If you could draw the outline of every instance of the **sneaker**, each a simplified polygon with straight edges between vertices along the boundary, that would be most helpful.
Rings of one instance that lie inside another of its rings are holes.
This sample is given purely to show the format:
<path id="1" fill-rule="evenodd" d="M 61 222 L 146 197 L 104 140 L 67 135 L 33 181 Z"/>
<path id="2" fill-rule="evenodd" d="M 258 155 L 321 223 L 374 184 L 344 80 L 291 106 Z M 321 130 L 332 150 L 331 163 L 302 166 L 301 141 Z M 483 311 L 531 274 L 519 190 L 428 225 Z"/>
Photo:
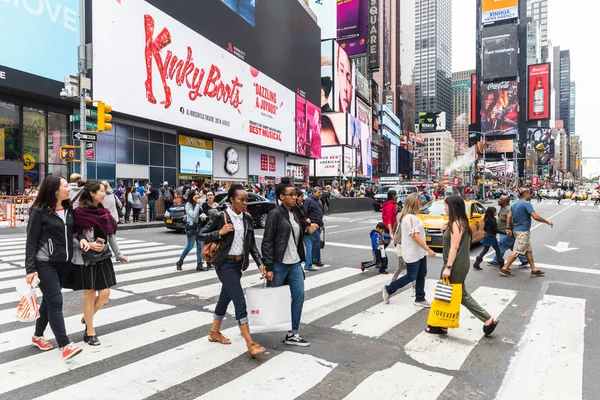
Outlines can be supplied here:
<path id="1" fill-rule="evenodd" d="M 499 264 L 497 262 L 489 261 L 487 264 L 491 266 L 499 266 Z"/>
<path id="2" fill-rule="evenodd" d="M 42 336 L 38 337 L 34 336 L 32 336 L 32 345 L 36 347 L 42 351 L 47 351 L 52 349 L 53 345 L 44 337 Z"/>
<path id="3" fill-rule="evenodd" d="M 414 305 L 416 306 L 420 306 L 424 308 L 429 308 L 431 307 L 431 303 L 426 300 L 422 300 L 424 301 L 415 301 Z"/>
<path id="4" fill-rule="evenodd" d="M 303 347 L 307 347 L 311 344 L 310 343 L 302 338 L 298 333 L 292 334 L 287 333 L 285 338 L 284 343 L 290 345 L 294 345 Z"/>
<path id="5" fill-rule="evenodd" d="M 363 262 L 360 263 L 360 268 L 363 273 L 365 270 L 365 266 Z"/>
<path id="6" fill-rule="evenodd" d="M 390 274 L 386 271 L 381 271 L 377 274 L 382 275 L 387 275 Z"/>
<path id="7" fill-rule="evenodd" d="M 382 296 L 385 303 L 388 304 L 390 303 L 389 298 L 390 300 L 390 295 L 387 290 L 386 286 L 384 285 L 382 288 Z"/>
<path id="8" fill-rule="evenodd" d="M 62 356 L 63 360 L 65 361 L 69 360 L 75 356 L 82 352 L 82 348 L 76 345 L 72 342 L 65 346 L 65 347 L 61 348 Z"/>
<path id="9" fill-rule="evenodd" d="M 321 261 L 317 262 L 313 262 L 313 266 L 314 265 L 318 267 L 323 267 L 326 265 L 322 262 Z"/>
<path id="10" fill-rule="evenodd" d="M 312 267 L 307 269 L 308 268 L 303 269 L 306 271 L 310 271 L 314 272 L 315 271 L 319 271 L 320 269 L 320 268 L 313 265 Z"/>

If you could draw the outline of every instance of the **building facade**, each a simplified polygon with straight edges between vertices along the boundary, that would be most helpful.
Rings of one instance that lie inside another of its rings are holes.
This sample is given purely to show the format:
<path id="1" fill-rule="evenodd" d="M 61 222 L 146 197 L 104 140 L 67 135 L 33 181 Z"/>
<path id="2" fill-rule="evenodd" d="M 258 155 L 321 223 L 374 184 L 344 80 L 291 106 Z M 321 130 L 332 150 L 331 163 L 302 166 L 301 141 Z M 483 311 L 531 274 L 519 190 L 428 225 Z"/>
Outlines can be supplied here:
<path id="1" fill-rule="evenodd" d="M 471 77 L 475 70 L 467 70 L 469 71 L 454 72 L 452 75 L 452 102 L 451 127 L 452 137 L 454 141 L 454 156 L 457 157 L 465 153 L 468 149 L 468 138 L 469 126 L 471 119 Z"/>
<path id="2" fill-rule="evenodd" d="M 420 112 L 445 112 L 450 116 L 452 112 L 452 10 L 451 0 L 416 0 L 415 11 L 415 53 L 416 57 L 415 66 L 415 120 Z"/>
<path id="3" fill-rule="evenodd" d="M 578 135 L 570 135 L 569 139 L 570 141 L 570 171 L 573 178 L 578 180 L 582 178 L 582 142 Z"/>
<path id="4" fill-rule="evenodd" d="M 532 22 L 534 26 L 538 26 L 539 32 L 539 42 L 541 46 L 540 51 L 541 61 L 537 62 L 545 62 L 549 61 L 549 48 L 551 45 L 551 37 L 549 31 L 549 0 L 527 0 L 527 16 Z M 528 33 L 529 35 L 529 28 Z"/>
<path id="5" fill-rule="evenodd" d="M 575 110 L 576 100 L 576 86 L 574 81 L 570 81 L 570 93 L 569 116 L 569 130 L 572 134 L 576 132 L 575 125 L 575 118 L 576 114 Z"/>
<path id="6" fill-rule="evenodd" d="M 402 131 L 405 134 L 414 130 L 415 118 L 416 111 L 415 104 L 415 31 L 416 27 L 415 22 L 415 0 L 396 0 L 400 5 L 397 7 L 399 15 L 398 19 L 399 23 L 399 38 L 396 51 L 399 56 L 399 67 L 398 90 L 399 94 L 398 99 L 398 114 L 401 118 L 402 122 Z"/>
<path id="7" fill-rule="evenodd" d="M 570 134 L 570 107 L 571 101 L 570 97 L 571 91 L 571 69 L 570 62 L 571 64 L 570 51 L 568 50 L 560 50 L 560 90 L 559 113 L 559 119 L 563 121 L 564 127 L 568 134 Z"/>
<path id="8" fill-rule="evenodd" d="M 422 133 L 423 141 L 423 159 L 428 161 L 429 167 L 429 175 L 433 175 L 439 179 L 450 165 L 454 158 L 454 150 L 455 144 L 450 131 L 442 131 L 444 132 Z"/>

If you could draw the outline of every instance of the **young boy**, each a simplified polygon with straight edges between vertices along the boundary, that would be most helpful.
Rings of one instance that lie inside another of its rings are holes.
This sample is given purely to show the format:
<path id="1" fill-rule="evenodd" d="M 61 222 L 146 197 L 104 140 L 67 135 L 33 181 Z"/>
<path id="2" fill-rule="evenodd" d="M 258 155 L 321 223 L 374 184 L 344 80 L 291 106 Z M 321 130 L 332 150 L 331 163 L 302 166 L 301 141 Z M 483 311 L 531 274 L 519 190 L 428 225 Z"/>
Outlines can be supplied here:
<path id="1" fill-rule="evenodd" d="M 374 259 L 370 261 L 361 262 L 360 267 L 363 272 L 368 268 L 377 265 L 379 268 L 379 274 L 387 275 L 388 258 L 385 252 L 384 240 L 391 240 L 390 236 L 384 232 L 386 228 L 385 223 L 381 222 L 377 224 L 375 229 L 370 232 L 372 251 Z"/>

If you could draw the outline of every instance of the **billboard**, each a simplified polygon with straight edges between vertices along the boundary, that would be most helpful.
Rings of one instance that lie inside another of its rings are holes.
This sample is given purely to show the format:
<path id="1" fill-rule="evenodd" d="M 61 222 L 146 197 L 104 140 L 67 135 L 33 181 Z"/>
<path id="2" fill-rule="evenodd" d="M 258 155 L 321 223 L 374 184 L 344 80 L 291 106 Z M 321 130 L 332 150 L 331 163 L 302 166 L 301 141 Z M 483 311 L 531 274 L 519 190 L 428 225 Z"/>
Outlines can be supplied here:
<path id="1" fill-rule="evenodd" d="M 550 63 L 542 63 L 544 64 L 530 65 L 528 67 L 528 120 L 531 120 L 550 119 L 550 70 L 551 72 Z"/>
<path id="2" fill-rule="evenodd" d="M 551 135 L 551 129 L 546 127 L 540 127 L 536 128 L 528 128 L 527 133 L 527 139 L 526 148 L 534 150 L 537 157 L 537 165 L 548 165 L 553 156 L 553 145 Z"/>
<path id="3" fill-rule="evenodd" d="M 367 50 L 367 0 L 343 0 L 337 2 L 337 38 L 340 45 L 349 56 L 365 54 Z"/>
<path id="4" fill-rule="evenodd" d="M 501 139 L 499 140 L 488 140 L 484 142 L 478 142 L 476 147 L 476 151 L 479 157 L 477 158 L 482 158 L 485 150 L 485 159 L 500 159 L 505 153 L 508 158 L 512 158 L 515 147 L 515 141 L 507 139 Z"/>
<path id="5" fill-rule="evenodd" d="M 146 2 L 101 2 L 93 2 L 93 31 L 95 60 L 93 86 L 94 96 L 111 104 L 116 111 L 187 128 L 293 153 L 296 151 L 294 122 L 296 94 L 268 76 Z"/>
<path id="6" fill-rule="evenodd" d="M 332 147 L 327 147 L 322 149 L 322 154 L 320 159 L 315 160 L 315 176 L 319 177 L 338 176 L 342 175 L 343 171 L 343 146 L 336 146 Z"/>
<path id="7" fill-rule="evenodd" d="M 516 135 L 517 131 L 519 110 L 518 97 L 518 81 L 507 80 L 504 81 L 483 84 L 481 96 L 481 132 L 492 135 Z"/>
<path id="8" fill-rule="evenodd" d="M 519 0 L 482 0 L 482 23 L 489 23 L 508 19 L 518 18 L 518 8 Z"/>
<path id="9" fill-rule="evenodd" d="M 471 119 L 470 124 L 475 124 L 477 121 L 477 75 L 472 73 L 471 78 L 470 98 L 471 104 Z"/>
<path id="10" fill-rule="evenodd" d="M 368 49 L 367 53 L 368 57 L 368 66 L 370 71 L 377 71 L 380 67 L 380 45 L 379 18 L 380 20 L 379 0 L 368 0 Z"/>
<path id="11" fill-rule="evenodd" d="M 320 100 L 321 110 L 323 113 L 328 112 L 333 112 L 334 106 L 334 95 L 332 94 L 334 87 L 334 69 L 333 58 L 334 40 L 329 40 L 321 42 L 321 57 L 320 61 L 321 73 L 321 85 Z"/>
<path id="12" fill-rule="evenodd" d="M 482 50 L 482 61 L 483 65 L 482 74 L 484 82 L 503 78 L 516 77 L 518 73 L 518 28 L 517 24 L 504 24 L 506 25 L 483 27 Z"/>
<path id="13" fill-rule="evenodd" d="M 321 145 L 326 146 L 343 145 L 347 144 L 347 113 L 328 113 L 321 115 Z"/>
<path id="14" fill-rule="evenodd" d="M 337 35 L 337 5 L 335 1 L 311 0 L 307 0 L 310 8 L 315 14 L 317 18 L 317 22 L 321 30 L 321 40 L 325 40 L 336 39 Z"/>
<path id="15" fill-rule="evenodd" d="M 187 1 L 183 7 L 181 2 L 170 0 L 111 1 L 112 5 L 98 14 L 95 10 L 104 6 L 104 1 L 93 1 L 93 30 L 98 24 L 111 26 L 112 16 L 119 13 L 125 8 L 138 6 L 145 10 L 148 3 L 160 10 L 198 34 L 262 72 L 295 93 L 299 89 L 305 92 L 307 99 L 314 104 L 318 104 L 318 88 L 315 84 L 318 74 L 318 60 L 320 56 L 320 29 L 311 15 L 306 12 L 304 5 L 297 1 L 243 0 Z M 130 22 L 131 30 L 143 29 L 143 19 L 141 25 L 136 23 L 137 17 Z M 198 54 L 193 61 L 197 62 L 202 61 Z M 157 25 L 157 35 L 162 27 Z M 100 54 L 111 54 L 111 51 Z M 143 46 L 144 42 L 137 45 Z"/>
<path id="16" fill-rule="evenodd" d="M 419 132 L 429 132 L 442 131 L 446 130 L 446 112 L 419 112 Z"/>
<path id="17" fill-rule="evenodd" d="M 309 102 L 300 95 L 296 95 L 296 153 L 300 155 L 308 156 L 312 158 L 320 158 L 321 154 L 321 109 L 313 104 Z"/>
<path id="18" fill-rule="evenodd" d="M 357 176 L 370 178 L 372 172 L 371 143 L 371 137 L 372 133 L 368 125 L 353 116 L 349 116 L 348 121 L 348 139 L 349 143 L 356 151 L 356 157 L 355 164 Z"/>
<path id="19" fill-rule="evenodd" d="M 179 167 L 180 174 L 199 175 L 213 175 L 213 141 L 189 136 L 179 135 L 178 139 L 179 147 Z"/>
<path id="20" fill-rule="evenodd" d="M 334 78 L 334 108 L 333 106 L 334 111 L 355 114 L 355 67 L 348 55 L 335 41 L 333 49 L 334 53 L 333 61 L 335 77 Z"/>
<path id="21" fill-rule="evenodd" d="M 372 114 L 371 107 L 370 107 L 360 99 L 357 99 L 357 111 L 356 115 L 358 119 L 366 124 L 371 128 L 372 122 L 372 117 L 371 119 Z"/>

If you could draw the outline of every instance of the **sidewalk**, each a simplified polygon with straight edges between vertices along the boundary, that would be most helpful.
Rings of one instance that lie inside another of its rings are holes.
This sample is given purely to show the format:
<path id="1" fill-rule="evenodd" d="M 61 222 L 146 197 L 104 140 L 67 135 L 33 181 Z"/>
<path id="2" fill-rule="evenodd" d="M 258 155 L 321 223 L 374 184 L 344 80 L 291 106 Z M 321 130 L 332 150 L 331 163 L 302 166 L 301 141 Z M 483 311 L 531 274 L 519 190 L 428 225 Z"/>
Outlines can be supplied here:
<path id="1" fill-rule="evenodd" d="M 164 223 L 161 219 L 161 221 L 150 222 L 126 223 L 128 224 L 120 223 L 118 226 L 118 231 L 149 228 L 157 228 L 164 227 Z M 18 222 L 16 228 L 12 228 L 8 227 L 8 222 L 2 222 L 0 225 L 0 236 L 15 235 L 21 235 L 26 233 L 27 229 L 27 222 Z"/>

